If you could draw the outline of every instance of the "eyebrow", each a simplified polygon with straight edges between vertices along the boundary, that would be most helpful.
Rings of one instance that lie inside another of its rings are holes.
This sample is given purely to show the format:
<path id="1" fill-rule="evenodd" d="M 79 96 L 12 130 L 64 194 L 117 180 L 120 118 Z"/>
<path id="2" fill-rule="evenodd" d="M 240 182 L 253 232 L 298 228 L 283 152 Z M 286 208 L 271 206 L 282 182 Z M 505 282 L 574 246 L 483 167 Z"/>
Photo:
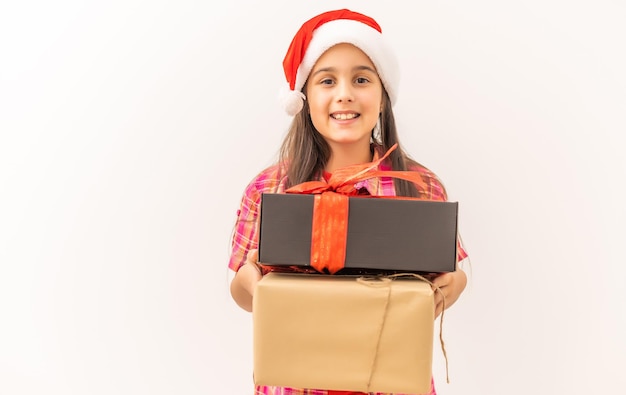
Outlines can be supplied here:
<path id="1" fill-rule="evenodd" d="M 366 65 L 359 65 L 361 66 L 356 66 L 351 70 L 354 71 L 359 71 L 366 70 L 371 72 L 376 73 L 376 70 Z M 336 68 L 332 67 L 325 67 L 327 68 L 323 68 L 316 70 L 313 74 L 312 72 L 311 77 L 323 72 L 331 72 L 336 71 Z"/>

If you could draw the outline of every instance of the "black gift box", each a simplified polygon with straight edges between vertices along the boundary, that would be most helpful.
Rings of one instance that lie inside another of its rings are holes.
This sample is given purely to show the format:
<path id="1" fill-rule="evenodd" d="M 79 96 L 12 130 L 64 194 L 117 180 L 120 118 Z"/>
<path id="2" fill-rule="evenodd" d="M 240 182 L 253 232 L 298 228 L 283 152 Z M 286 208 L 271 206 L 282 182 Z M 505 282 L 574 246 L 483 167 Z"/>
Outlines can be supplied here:
<path id="1" fill-rule="evenodd" d="M 429 273 L 454 271 L 456 266 L 457 230 L 458 203 L 407 199 L 395 199 L 349 196 L 348 230 L 344 268 L 349 269 L 419 272 Z M 310 266 L 312 224 L 314 195 L 304 194 L 263 194 L 261 202 L 259 248 L 259 263 L 270 266 Z"/>

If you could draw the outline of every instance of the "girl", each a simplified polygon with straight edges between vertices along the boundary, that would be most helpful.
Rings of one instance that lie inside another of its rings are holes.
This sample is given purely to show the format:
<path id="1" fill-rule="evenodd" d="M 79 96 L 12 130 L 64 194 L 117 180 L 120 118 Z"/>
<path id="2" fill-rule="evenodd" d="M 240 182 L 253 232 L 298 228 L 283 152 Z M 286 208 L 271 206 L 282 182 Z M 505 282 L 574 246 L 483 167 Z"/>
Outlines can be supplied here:
<path id="1" fill-rule="evenodd" d="M 343 167 L 372 161 L 384 154 L 395 144 L 399 143 L 392 109 L 397 97 L 399 72 L 395 56 L 381 34 L 381 29 L 375 20 L 362 14 L 343 9 L 323 13 L 304 23 L 293 39 L 283 62 L 284 69 L 289 87 L 284 103 L 286 111 L 294 118 L 282 146 L 278 163 L 258 174 L 246 188 L 237 217 L 229 266 L 236 274 L 231 283 L 231 294 L 236 303 L 245 310 L 251 311 L 255 286 L 265 273 L 261 270 L 257 261 L 259 204 L 262 193 L 281 193 L 291 186 L 310 180 L 326 180 L 334 171 Z M 380 166 L 380 170 L 411 170 L 419 173 L 426 187 L 418 187 L 407 181 L 382 177 L 359 182 L 355 187 L 363 194 L 378 196 L 411 196 L 425 199 L 443 201 L 447 199 L 445 189 L 435 174 L 411 159 L 399 145 Z M 450 307 L 459 297 L 466 285 L 466 274 L 459 268 L 454 272 L 443 274 L 432 280 L 445 296 L 445 308 Z M 255 389 L 257 394 L 294 395 L 334 395 L 359 393 L 324 390 L 283 388 L 259 386 Z M 442 294 L 435 292 L 435 318 L 442 312 Z M 457 263 L 468 256 L 459 243 Z M 429 393 L 435 394 L 434 386 Z"/>

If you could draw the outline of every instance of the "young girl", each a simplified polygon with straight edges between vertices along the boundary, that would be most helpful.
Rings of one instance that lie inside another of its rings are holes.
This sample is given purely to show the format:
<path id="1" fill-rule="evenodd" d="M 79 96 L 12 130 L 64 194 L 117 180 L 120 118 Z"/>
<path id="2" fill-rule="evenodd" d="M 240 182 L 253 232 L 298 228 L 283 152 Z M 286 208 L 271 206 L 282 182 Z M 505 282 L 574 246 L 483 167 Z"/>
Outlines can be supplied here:
<path id="1" fill-rule="evenodd" d="M 289 87 L 284 103 L 286 111 L 294 117 L 288 133 L 283 143 L 277 164 L 262 171 L 250 183 L 246 189 L 238 212 L 229 266 L 236 274 L 231 284 L 231 294 L 236 303 L 245 310 L 251 311 L 255 286 L 265 273 L 257 263 L 259 205 L 262 193 L 281 193 L 290 187 L 310 180 L 327 180 L 333 172 L 342 167 L 370 162 L 384 155 L 395 143 L 399 146 L 379 165 L 379 170 L 408 170 L 418 172 L 424 183 L 419 187 L 407 181 L 385 177 L 371 179 L 359 182 L 355 186 L 359 193 L 377 196 L 409 196 L 444 202 L 447 198 L 444 187 L 435 174 L 413 160 L 404 152 L 399 144 L 392 107 L 397 98 L 399 73 L 395 56 L 381 34 L 381 29 L 375 20 L 362 14 L 343 9 L 323 13 L 304 23 L 293 39 L 283 62 L 284 69 Z M 460 269 L 438 276 L 433 281 L 443 295 L 435 293 L 435 318 L 441 313 L 445 296 L 445 308 L 450 307 L 459 297 L 466 285 L 466 274 Z M 258 386 L 256 394 L 295 395 L 320 395 L 361 394 L 355 392 Z M 457 263 L 468 256 L 459 243 Z M 434 386 L 429 393 L 435 394 Z"/>

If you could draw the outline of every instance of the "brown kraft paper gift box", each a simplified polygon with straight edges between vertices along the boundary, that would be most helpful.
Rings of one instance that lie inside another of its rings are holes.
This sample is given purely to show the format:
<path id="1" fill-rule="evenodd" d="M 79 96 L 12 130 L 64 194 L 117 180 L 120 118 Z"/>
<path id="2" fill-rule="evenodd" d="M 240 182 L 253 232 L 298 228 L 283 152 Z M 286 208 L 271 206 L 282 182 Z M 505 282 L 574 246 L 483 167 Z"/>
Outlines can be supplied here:
<path id="1" fill-rule="evenodd" d="M 385 392 L 415 394 L 427 393 L 431 385 L 434 318 L 433 292 L 429 284 L 414 278 L 367 277 L 277 273 L 271 271 L 258 282 L 253 301 L 253 354 L 254 380 L 256 385 L 264 385 L 369 392 Z"/>
<path id="2" fill-rule="evenodd" d="M 397 199 L 350 196 L 345 260 L 343 265 L 347 269 L 366 269 L 408 272 L 450 272 L 456 270 L 457 225 L 458 203 L 409 199 Z M 259 262 L 269 266 L 310 266 L 313 207 L 314 194 L 263 194 L 261 203 L 259 247 Z"/>

